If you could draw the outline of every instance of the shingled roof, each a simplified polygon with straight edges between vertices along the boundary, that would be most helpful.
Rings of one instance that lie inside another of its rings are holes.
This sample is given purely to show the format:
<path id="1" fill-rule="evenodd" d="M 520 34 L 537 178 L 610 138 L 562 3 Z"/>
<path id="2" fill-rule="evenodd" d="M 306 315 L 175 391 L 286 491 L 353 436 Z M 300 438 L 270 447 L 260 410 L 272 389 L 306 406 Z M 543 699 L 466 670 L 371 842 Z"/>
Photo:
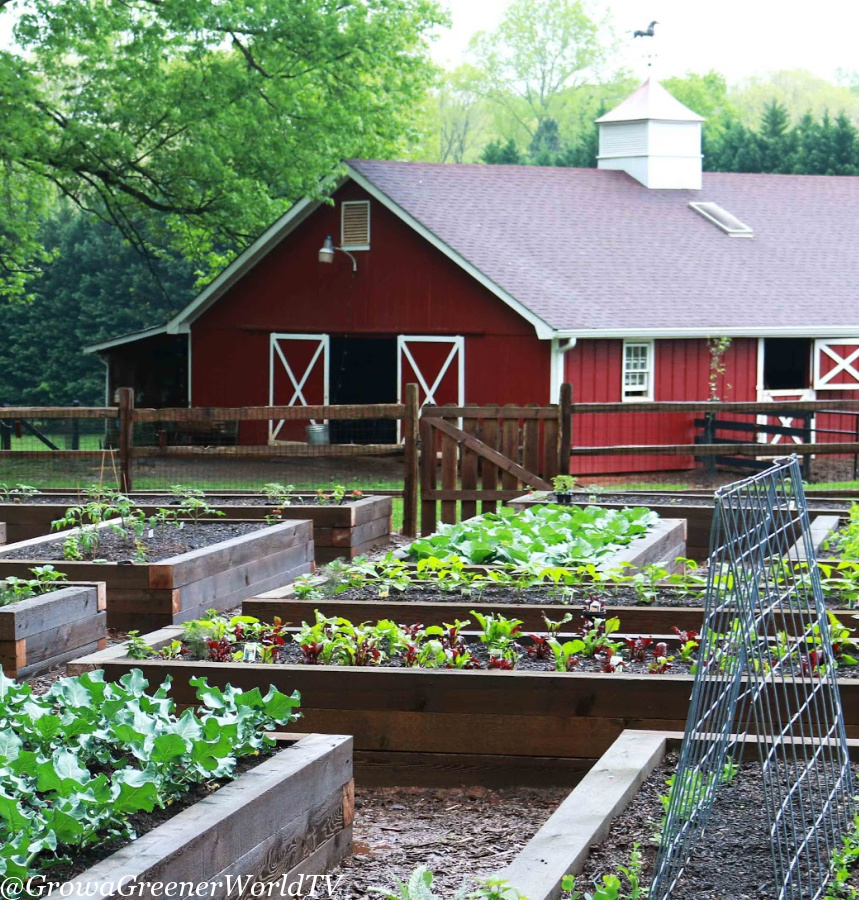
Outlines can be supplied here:
<path id="1" fill-rule="evenodd" d="M 686 332 L 754 335 L 778 329 L 786 333 L 817 335 L 859 330 L 859 177 L 843 177 L 704 173 L 703 190 L 649 190 L 623 172 L 588 169 L 350 160 L 352 177 L 369 185 L 557 332 L 586 336 Z M 713 201 L 753 229 L 754 238 L 734 239 L 689 207 L 690 202 Z"/>

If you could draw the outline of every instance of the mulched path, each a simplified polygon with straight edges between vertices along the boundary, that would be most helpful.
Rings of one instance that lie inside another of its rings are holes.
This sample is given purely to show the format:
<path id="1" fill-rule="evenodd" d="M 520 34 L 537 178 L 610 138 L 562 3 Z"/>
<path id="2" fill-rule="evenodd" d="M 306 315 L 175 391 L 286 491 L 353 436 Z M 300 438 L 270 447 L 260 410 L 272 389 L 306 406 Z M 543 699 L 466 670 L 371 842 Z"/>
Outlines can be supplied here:
<path id="1" fill-rule="evenodd" d="M 265 523 L 253 521 L 249 522 L 201 522 L 197 524 L 186 524 L 181 528 L 173 526 L 160 526 L 145 530 L 141 539 L 146 549 L 146 562 L 162 561 L 176 555 L 203 548 L 268 527 Z M 134 536 L 126 537 L 106 528 L 101 530 L 95 558 L 112 562 L 134 563 L 135 550 Z M 0 552 L 0 559 L 14 559 L 63 561 L 63 538 L 51 542 Z"/>
<path id="2" fill-rule="evenodd" d="M 700 846 L 692 856 L 679 884 L 671 893 L 672 900 L 772 900 L 776 896 L 771 866 L 771 848 L 765 816 L 765 802 L 758 763 L 743 764 L 734 780 L 720 788 L 709 825 Z M 628 866 L 633 845 L 638 842 L 642 856 L 642 882 L 646 887 L 651 882 L 657 851 L 656 835 L 664 813 L 659 797 L 668 793 L 666 782 L 676 766 L 676 756 L 671 756 L 651 774 L 637 794 L 635 799 L 615 820 L 605 841 L 591 848 L 590 855 L 576 884 L 578 890 L 586 891 L 606 873 L 616 873 L 621 865 Z M 854 772 L 859 772 L 859 767 L 854 763 Z"/>
<path id="3" fill-rule="evenodd" d="M 433 892 L 439 897 L 451 897 L 467 875 L 470 880 L 469 889 L 475 888 L 475 879 L 484 879 L 506 866 L 550 816 L 569 793 L 569 788 L 505 788 L 502 792 L 482 788 L 364 788 L 357 786 L 356 791 L 356 817 L 354 829 L 354 855 L 331 873 L 337 900 L 380 895 L 370 893 L 369 888 L 378 886 L 396 893 L 396 880 L 405 882 L 414 869 L 423 864 L 434 873 Z"/>

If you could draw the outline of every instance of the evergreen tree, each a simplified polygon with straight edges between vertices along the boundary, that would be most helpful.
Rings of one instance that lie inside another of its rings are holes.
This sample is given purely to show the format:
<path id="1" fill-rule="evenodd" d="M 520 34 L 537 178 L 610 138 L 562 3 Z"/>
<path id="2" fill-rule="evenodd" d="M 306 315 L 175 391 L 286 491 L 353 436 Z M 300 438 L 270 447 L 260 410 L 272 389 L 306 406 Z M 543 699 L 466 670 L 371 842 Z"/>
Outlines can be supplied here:
<path id="1" fill-rule="evenodd" d="M 540 120 L 528 148 L 529 160 L 533 165 L 554 165 L 556 159 L 562 148 L 562 144 L 557 120 L 551 117 L 547 117 Z"/>
<path id="2" fill-rule="evenodd" d="M 480 161 L 486 164 L 505 165 L 520 165 L 525 162 L 515 142 L 512 138 L 504 142 L 500 139 L 491 142 L 484 147 L 480 157 Z"/>
<path id="3" fill-rule="evenodd" d="M 104 366 L 96 356 L 81 353 L 85 345 L 161 324 L 193 298 L 195 274 L 190 265 L 176 256 L 146 260 L 127 244 L 113 227 L 67 208 L 62 210 L 42 228 L 41 242 L 54 257 L 31 287 L 31 300 L 0 303 L 0 332 L 5 336 L 0 346 L 0 402 L 12 405 L 69 405 L 77 399 L 84 405 L 102 405 L 104 398 Z"/>

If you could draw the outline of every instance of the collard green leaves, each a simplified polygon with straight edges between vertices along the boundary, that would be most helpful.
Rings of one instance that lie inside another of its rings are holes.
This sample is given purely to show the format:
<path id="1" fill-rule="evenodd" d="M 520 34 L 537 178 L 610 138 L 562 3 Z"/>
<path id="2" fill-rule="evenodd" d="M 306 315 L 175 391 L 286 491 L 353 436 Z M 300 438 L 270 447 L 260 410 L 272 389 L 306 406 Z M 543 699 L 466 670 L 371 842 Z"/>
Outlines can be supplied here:
<path id="1" fill-rule="evenodd" d="M 441 525 L 436 533 L 413 542 L 410 547 L 410 555 L 417 560 L 434 558 L 443 560 L 454 555 L 470 564 L 502 563 L 547 567 L 594 563 L 612 554 L 646 531 L 659 517 L 654 511 L 641 507 L 619 510 L 611 510 L 595 506 L 584 507 L 551 505 L 541 505 L 524 511 L 506 509 L 476 517 L 455 525 Z"/>
<path id="2" fill-rule="evenodd" d="M 107 837 L 134 838 L 127 816 L 163 807 L 188 790 L 191 785 L 231 776 L 238 757 L 256 753 L 273 742 L 264 730 L 296 720 L 299 695 L 285 696 L 272 688 L 264 697 L 258 689 L 244 694 L 232 688 L 210 688 L 203 678 L 193 680 L 204 707 L 199 714 L 190 709 L 177 717 L 168 682 L 149 695 L 143 673 L 135 669 L 116 684 L 105 684 L 101 670 L 56 682 L 44 695 L 34 695 L 29 685 L 17 683 L 0 674 L 0 876 L 27 878 L 45 870 L 79 848 L 98 843 Z"/>

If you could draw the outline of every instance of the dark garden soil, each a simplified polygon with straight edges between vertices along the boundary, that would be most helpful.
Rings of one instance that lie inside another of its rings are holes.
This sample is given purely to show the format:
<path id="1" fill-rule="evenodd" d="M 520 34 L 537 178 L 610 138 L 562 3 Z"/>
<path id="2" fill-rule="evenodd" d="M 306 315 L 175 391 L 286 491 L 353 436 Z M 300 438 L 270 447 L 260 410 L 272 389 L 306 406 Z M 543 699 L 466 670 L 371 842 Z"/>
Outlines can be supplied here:
<path id="1" fill-rule="evenodd" d="M 689 593 L 661 588 L 652 600 L 644 601 L 632 587 L 602 588 L 592 585 L 581 585 L 564 592 L 558 589 L 538 586 L 519 589 L 508 587 L 490 587 L 479 591 L 472 589 L 470 594 L 436 589 L 428 585 L 415 586 L 403 591 L 381 588 L 377 585 L 360 588 L 351 588 L 335 595 L 313 596 L 309 598 L 320 602 L 355 601 L 376 601 L 385 600 L 398 602 L 476 604 L 487 606 L 494 604 L 555 607 L 565 607 L 573 613 L 581 612 L 585 603 L 594 598 L 601 600 L 610 608 L 628 606 L 668 608 L 675 607 L 704 608 L 704 593 Z M 833 609 L 844 609 L 850 604 L 834 592 L 825 596 L 826 605 Z"/>
<path id="2" fill-rule="evenodd" d="M 196 525 L 187 523 L 181 528 L 173 526 L 158 526 L 153 529 L 146 529 L 140 539 L 146 551 L 144 562 L 158 562 L 183 553 L 203 548 L 268 527 L 264 522 L 201 522 Z M 100 533 L 100 539 L 94 558 L 108 562 L 131 563 L 135 561 L 135 537 L 129 538 L 104 528 Z M 0 552 L 0 559 L 63 560 L 63 538 L 53 541 Z"/>
<path id="3" fill-rule="evenodd" d="M 470 890 L 476 886 L 476 879 L 484 879 L 506 866 L 544 823 L 568 794 L 570 788 L 507 788 L 498 792 L 484 788 L 429 789 L 425 788 L 362 788 L 359 784 L 356 788 L 356 812 L 353 856 L 332 872 L 333 895 L 339 900 L 380 895 L 371 893 L 370 888 L 381 887 L 396 893 L 396 880 L 405 882 L 416 867 L 424 865 L 434 873 L 433 893 L 441 897 L 451 897 L 467 877 Z"/>
<path id="4" fill-rule="evenodd" d="M 741 766 L 732 783 L 722 785 L 718 793 L 711 820 L 698 849 L 693 853 L 680 882 L 671 894 L 672 900 L 772 900 L 776 897 L 771 866 L 771 848 L 765 816 L 766 803 L 758 763 L 748 763 Z M 618 866 L 628 866 L 633 845 L 638 843 L 642 856 L 642 883 L 647 886 L 651 883 L 657 851 L 655 836 L 664 813 L 659 797 L 668 793 L 667 782 L 678 760 L 672 755 L 651 774 L 628 807 L 615 820 L 605 841 L 593 847 L 581 875 L 576 878 L 576 889 L 589 892 L 603 874 L 618 872 Z M 854 763 L 854 772 L 859 772 L 859 767 Z"/>

